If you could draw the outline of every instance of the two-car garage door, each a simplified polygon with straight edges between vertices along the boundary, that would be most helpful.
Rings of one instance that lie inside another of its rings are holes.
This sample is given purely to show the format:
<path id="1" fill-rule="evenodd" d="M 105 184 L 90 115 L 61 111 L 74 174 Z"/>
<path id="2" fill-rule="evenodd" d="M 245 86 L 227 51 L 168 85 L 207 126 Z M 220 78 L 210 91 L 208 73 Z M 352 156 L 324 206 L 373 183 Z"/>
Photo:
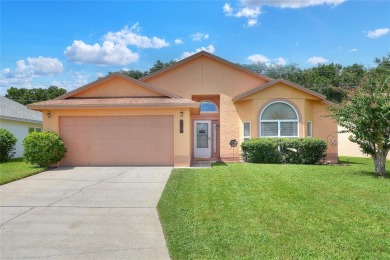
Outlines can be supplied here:
<path id="1" fill-rule="evenodd" d="M 60 134 L 67 148 L 67 152 L 62 164 L 64 166 L 90 166 L 117 165 L 132 165 L 136 166 L 145 165 L 173 165 L 173 116 L 119 116 L 117 117 L 60 117 Z"/>

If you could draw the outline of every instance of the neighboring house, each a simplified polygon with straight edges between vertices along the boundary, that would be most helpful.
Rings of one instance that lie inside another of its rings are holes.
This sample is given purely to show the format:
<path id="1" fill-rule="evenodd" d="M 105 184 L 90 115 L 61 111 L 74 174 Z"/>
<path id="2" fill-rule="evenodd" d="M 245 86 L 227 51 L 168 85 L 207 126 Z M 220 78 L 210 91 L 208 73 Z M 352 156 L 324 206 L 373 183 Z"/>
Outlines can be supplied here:
<path id="1" fill-rule="evenodd" d="M 14 157 L 17 158 L 23 156 L 23 147 L 22 143 L 23 139 L 27 136 L 29 132 L 41 131 L 42 127 L 42 113 L 28 109 L 27 107 L 21 104 L 0 95 L 0 128 L 4 128 L 8 130 L 17 138 L 16 149 Z"/>
<path id="2" fill-rule="evenodd" d="M 86 85 L 55 99 L 28 105 L 32 109 L 42 111 L 44 115 L 43 130 L 59 132 L 69 150 L 60 165 L 66 166 L 87 165 L 172 165 L 176 167 L 189 166 L 192 160 L 208 160 L 212 159 L 233 160 L 240 160 L 240 143 L 245 139 L 259 137 L 319 137 L 328 143 L 327 161 L 337 162 L 337 125 L 330 119 L 322 116 L 328 112 L 324 109 L 329 103 L 324 96 L 305 88 L 281 79 L 274 80 L 243 68 L 206 52 L 200 52 L 161 70 L 137 80 L 115 73 Z M 232 148 L 229 142 L 235 138 L 238 142 L 238 147 Z"/>
<path id="3" fill-rule="evenodd" d="M 339 133 L 338 138 L 338 152 L 339 156 L 363 157 L 371 157 L 367 155 L 362 153 L 358 144 L 352 142 L 348 139 L 351 134 L 349 133 Z M 346 129 L 338 125 L 338 131 L 341 131 Z M 390 160 L 390 152 L 387 156 L 387 160 Z"/>

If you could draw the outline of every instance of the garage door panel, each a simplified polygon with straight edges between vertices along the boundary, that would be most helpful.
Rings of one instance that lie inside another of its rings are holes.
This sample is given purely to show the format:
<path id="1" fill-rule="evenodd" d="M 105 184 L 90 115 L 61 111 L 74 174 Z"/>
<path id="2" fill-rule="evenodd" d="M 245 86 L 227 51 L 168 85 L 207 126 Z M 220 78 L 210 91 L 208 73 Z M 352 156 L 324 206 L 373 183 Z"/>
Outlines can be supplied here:
<path id="1" fill-rule="evenodd" d="M 112 165 L 173 165 L 173 116 L 122 116 L 120 117 L 60 117 L 60 132 L 68 151 L 62 163 L 65 166 Z"/>

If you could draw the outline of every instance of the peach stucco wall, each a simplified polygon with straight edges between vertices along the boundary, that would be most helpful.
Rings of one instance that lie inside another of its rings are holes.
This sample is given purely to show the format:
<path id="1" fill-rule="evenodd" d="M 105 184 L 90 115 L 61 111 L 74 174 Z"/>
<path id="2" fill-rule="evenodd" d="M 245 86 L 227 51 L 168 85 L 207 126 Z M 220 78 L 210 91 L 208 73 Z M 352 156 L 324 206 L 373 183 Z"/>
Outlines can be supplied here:
<path id="1" fill-rule="evenodd" d="M 143 87 L 135 83 L 118 76 L 100 82 L 93 86 L 73 95 L 72 97 L 128 97 L 151 96 L 164 96 L 156 92 Z"/>
<path id="2" fill-rule="evenodd" d="M 113 108 L 109 109 L 106 108 L 102 109 L 67 109 L 57 110 L 51 109 L 51 118 L 44 117 L 43 127 L 44 131 L 53 131 L 59 133 L 60 128 L 59 121 L 59 116 L 116 116 L 149 115 L 172 115 L 174 118 L 174 167 L 180 167 L 189 166 L 191 159 L 190 148 L 191 132 L 190 115 L 190 111 L 188 108 L 184 109 L 172 108 Z M 184 133 L 179 133 L 180 127 L 180 111 L 183 111 L 184 129 Z M 42 111 L 45 116 L 48 111 Z"/>
<path id="3" fill-rule="evenodd" d="M 214 60 L 204 56 L 201 56 L 189 62 L 188 62 L 150 78 L 146 78 L 145 82 L 149 84 L 166 90 L 170 92 L 188 99 L 191 99 L 192 95 L 220 94 L 221 93 L 228 96 L 233 97 L 246 91 L 268 82 L 266 80 L 248 73 L 246 73 L 236 68 Z"/>
<path id="4" fill-rule="evenodd" d="M 145 82 L 152 85 L 166 90 L 182 97 L 190 99 L 195 95 L 220 95 L 220 104 L 219 108 L 220 116 L 220 156 L 223 158 L 231 158 L 233 155 L 233 150 L 229 144 L 231 139 L 240 139 L 241 123 L 237 110 L 232 101 L 233 97 L 268 82 L 266 80 L 223 63 L 204 56 L 200 56 L 194 60 L 155 76 L 151 78 L 147 78 Z M 234 149 L 235 158 L 239 156 L 239 148 Z"/>
<path id="5" fill-rule="evenodd" d="M 325 105 L 321 103 L 320 99 L 311 95 L 281 83 L 270 87 L 248 96 L 241 101 L 235 103 L 241 122 L 247 121 L 251 122 L 251 138 L 260 137 L 259 127 L 260 123 L 259 119 L 261 111 L 270 103 L 276 101 L 282 101 L 287 103 L 294 107 L 298 113 L 299 119 L 299 137 L 306 137 L 306 121 L 312 121 L 312 131 L 313 137 L 321 138 L 323 140 L 328 143 L 327 160 L 333 162 L 337 162 L 337 146 L 332 146 L 331 142 L 334 138 L 337 143 L 337 126 L 333 121 L 328 118 L 322 117 L 327 114 L 325 109 Z M 242 123 L 240 129 L 240 141 L 243 141 L 243 136 Z"/>

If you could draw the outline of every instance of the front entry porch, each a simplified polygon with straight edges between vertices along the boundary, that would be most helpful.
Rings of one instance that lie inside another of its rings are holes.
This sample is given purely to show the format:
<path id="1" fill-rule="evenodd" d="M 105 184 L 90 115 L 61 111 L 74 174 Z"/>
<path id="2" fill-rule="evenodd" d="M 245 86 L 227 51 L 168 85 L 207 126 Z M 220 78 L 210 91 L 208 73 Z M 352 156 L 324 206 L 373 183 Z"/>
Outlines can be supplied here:
<path id="1" fill-rule="evenodd" d="M 192 100 L 200 102 L 200 107 L 199 114 L 192 114 L 192 158 L 192 162 L 203 161 L 211 161 L 216 162 L 220 157 L 220 144 L 219 113 L 219 95 L 196 95 L 198 96 L 193 96 Z"/>

